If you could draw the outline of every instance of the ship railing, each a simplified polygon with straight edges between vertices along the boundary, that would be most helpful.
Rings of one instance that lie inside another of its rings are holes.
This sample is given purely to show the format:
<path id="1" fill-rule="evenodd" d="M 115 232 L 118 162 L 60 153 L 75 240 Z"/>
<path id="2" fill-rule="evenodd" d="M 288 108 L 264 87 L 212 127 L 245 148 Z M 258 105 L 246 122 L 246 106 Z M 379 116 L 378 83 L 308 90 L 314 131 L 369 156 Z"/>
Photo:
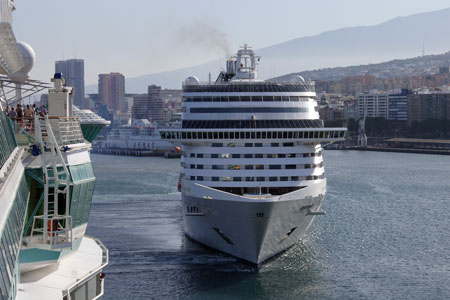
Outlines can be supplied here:
<path id="1" fill-rule="evenodd" d="M 275 139 L 285 142 L 295 141 L 310 142 L 327 142 L 342 141 L 346 139 L 347 128 L 327 128 L 296 128 L 274 129 L 266 128 L 244 129 L 166 129 L 160 131 L 161 138 L 164 140 L 169 140 L 175 142 L 205 142 L 218 140 L 222 141 L 231 140 L 266 140 Z"/>
<path id="2" fill-rule="evenodd" d="M 34 138 L 35 128 L 34 123 L 34 119 L 33 117 L 27 118 L 29 117 L 25 117 L 21 118 L 11 118 L 11 119 L 14 123 L 14 131 L 16 138 L 17 141 L 19 145 L 27 145 L 32 143 L 36 140 Z"/>
<path id="3" fill-rule="evenodd" d="M 207 91 L 212 92 L 216 88 L 218 92 L 289 92 L 315 92 L 315 82 L 311 81 L 305 82 L 274 81 L 254 81 L 243 80 L 241 81 L 213 82 L 199 82 L 195 84 L 190 84 L 182 83 L 183 92 L 200 92 Z"/>
<path id="4" fill-rule="evenodd" d="M 53 117 L 48 117 L 50 125 L 51 126 L 56 139 L 59 145 L 66 145 L 84 143 L 84 139 L 80 125 L 79 119 L 76 117 L 55 117 L 51 116 Z M 45 122 L 45 120 L 40 118 L 41 122 Z"/>
<path id="5" fill-rule="evenodd" d="M 89 275 L 73 284 L 63 291 L 63 296 L 62 294 L 64 300 L 72 300 L 73 293 L 77 288 L 82 286 L 95 277 L 98 277 L 100 286 L 97 286 L 97 295 L 91 300 L 99 299 L 103 296 L 104 292 L 104 274 L 100 273 L 104 267 L 105 268 L 109 262 L 109 251 L 99 239 L 86 235 L 84 237 L 91 239 L 96 242 L 97 245 L 101 248 L 102 254 L 102 261 L 100 265 L 96 268 L 94 270 L 90 271 L 90 275 Z"/>
<path id="6" fill-rule="evenodd" d="M 245 80 L 240 81 L 214 82 L 216 81 L 199 81 L 198 83 L 194 84 L 188 84 L 184 82 L 182 84 L 183 88 L 185 86 L 190 86 L 188 87 L 195 86 L 217 86 L 221 85 L 240 84 L 246 85 L 250 82 L 255 85 L 272 85 L 276 84 L 281 85 L 296 85 L 311 86 L 315 86 L 315 82 L 313 81 L 301 82 L 279 81 L 271 81 L 269 80 L 261 81 Z"/>
<path id="7" fill-rule="evenodd" d="M 84 143 L 84 139 L 78 117 L 61 117 L 49 116 L 48 119 L 59 145 L 67 145 Z M 38 119 L 44 129 L 45 117 L 41 116 L 35 116 L 37 117 L 25 118 L 11 118 L 14 122 L 14 127 L 15 133 L 18 143 L 22 145 L 27 144 L 31 144 L 35 142 L 34 133 L 35 135 L 35 125 L 34 118 L 38 118 Z M 44 130 L 43 135 L 44 141 L 48 142 L 48 135 Z"/>
<path id="8" fill-rule="evenodd" d="M 72 216 L 55 215 L 51 217 L 48 217 L 44 215 L 34 216 L 31 235 L 31 240 L 33 244 L 37 243 L 38 244 L 45 245 L 49 246 L 50 249 L 71 248 L 72 244 Z M 44 222 L 48 219 L 48 223 Z"/>

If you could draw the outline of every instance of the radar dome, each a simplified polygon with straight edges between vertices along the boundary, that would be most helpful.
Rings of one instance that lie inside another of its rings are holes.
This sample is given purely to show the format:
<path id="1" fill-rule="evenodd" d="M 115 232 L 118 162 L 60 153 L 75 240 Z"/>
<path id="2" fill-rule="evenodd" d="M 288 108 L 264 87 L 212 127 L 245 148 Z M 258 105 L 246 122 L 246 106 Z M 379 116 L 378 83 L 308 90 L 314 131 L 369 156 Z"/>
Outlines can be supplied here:
<path id="1" fill-rule="evenodd" d="M 28 44 L 24 42 L 17 42 L 17 45 L 20 52 L 23 58 L 24 66 L 21 70 L 13 74 L 10 74 L 10 78 L 16 81 L 24 81 L 28 79 L 28 74 L 31 70 L 34 64 L 35 60 L 35 53 L 32 47 Z"/>
<path id="2" fill-rule="evenodd" d="M 186 78 L 184 82 L 185 85 L 198 85 L 200 81 L 199 80 L 196 76 L 190 76 Z"/>
<path id="3" fill-rule="evenodd" d="M 298 75 L 294 76 L 293 76 L 290 81 L 294 83 L 295 82 L 301 83 L 305 83 L 306 82 L 304 78 L 302 76 Z"/>

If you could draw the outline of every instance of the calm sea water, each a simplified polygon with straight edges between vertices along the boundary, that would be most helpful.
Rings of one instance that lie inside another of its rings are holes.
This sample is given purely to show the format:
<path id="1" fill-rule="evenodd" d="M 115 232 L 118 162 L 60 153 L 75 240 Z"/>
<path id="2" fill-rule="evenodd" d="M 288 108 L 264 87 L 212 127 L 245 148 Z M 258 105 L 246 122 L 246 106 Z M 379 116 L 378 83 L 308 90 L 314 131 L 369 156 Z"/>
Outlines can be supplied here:
<path id="1" fill-rule="evenodd" d="M 326 151 L 324 156 L 328 183 L 328 192 L 323 208 L 328 215 L 317 217 L 304 239 L 281 255 L 257 268 L 226 255 L 207 249 L 187 239 L 183 236 L 180 195 L 176 190 L 180 163 L 179 159 L 150 158 L 92 155 L 97 181 L 88 230 L 89 234 L 100 238 L 110 250 L 110 264 L 105 271 L 107 275 L 105 299 L 450 299 L 450 156 L 364 152 Z"/>

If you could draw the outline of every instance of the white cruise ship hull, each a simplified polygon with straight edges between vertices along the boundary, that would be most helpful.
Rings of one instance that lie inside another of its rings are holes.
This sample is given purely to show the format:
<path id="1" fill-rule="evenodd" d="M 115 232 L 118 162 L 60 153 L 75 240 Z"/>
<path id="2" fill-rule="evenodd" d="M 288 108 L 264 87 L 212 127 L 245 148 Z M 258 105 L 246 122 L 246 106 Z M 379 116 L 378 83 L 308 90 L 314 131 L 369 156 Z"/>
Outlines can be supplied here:
<path id="1" fill-rule="evenodd" d="M 182 195 L 184 225 L 185 233 L 193 239 L 203 244 L 255 264 L 259 264 L 293 245 L 303 236 L 311 224 L 315 216 L 310 213 L 318 211 L 325 196 L 326 188 L 326 179 L 321 179 L 312 185 L 288 194 L 260 199 L 238 196 L 222 192 L 198 185 L 191 187 L 196 195 L 204 195 L 202 198 L 191 196 L 186 193 Z"/>

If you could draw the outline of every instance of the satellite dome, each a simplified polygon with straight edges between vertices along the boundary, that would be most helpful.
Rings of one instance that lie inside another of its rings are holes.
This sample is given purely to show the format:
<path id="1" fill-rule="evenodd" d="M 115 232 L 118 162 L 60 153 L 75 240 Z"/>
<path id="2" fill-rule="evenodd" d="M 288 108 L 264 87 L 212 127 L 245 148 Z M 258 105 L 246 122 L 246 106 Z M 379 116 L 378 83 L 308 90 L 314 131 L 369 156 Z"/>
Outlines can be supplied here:
<path id="1" fill-rule="evenodd" d="M 28 79 L 28 74 L 31 70 L 34 64 L 36 55 L 32 47 L 28 44 L 24 42 L 17 42 L 17 45 L 20 52 L 23 58 L 24 66 L 21 70 L 13 74 L 10 74 L 10 78 L 16 81 L 24 81 Z"/>
<path id="2" fill-rule="evenodd" d="M 302 76 L 298 75 L 294 76 L 293 76 L 290 81 L 294 83 L 295 82 L 304 83 L 306 82 L 304 78 Z"/>
<path id="3" fill-rule="evenodd" d="M 199 80 L 196 76 L 190 76 L 186 78 L 184 82 L 185 85 L 198 85 L 200 81 Z"/>

